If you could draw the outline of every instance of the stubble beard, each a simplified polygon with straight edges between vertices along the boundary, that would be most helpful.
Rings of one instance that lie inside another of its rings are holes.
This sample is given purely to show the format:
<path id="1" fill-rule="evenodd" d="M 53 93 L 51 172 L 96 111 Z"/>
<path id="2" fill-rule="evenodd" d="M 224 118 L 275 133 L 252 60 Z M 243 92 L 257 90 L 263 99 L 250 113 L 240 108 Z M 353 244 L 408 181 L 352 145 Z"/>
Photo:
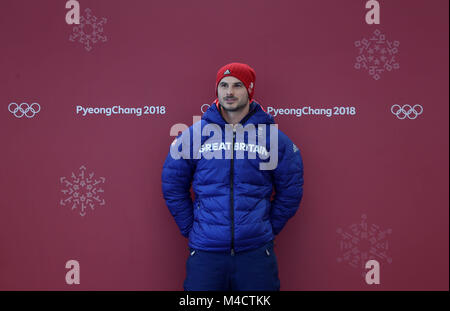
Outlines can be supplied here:
<path id="1" fill-rule="evenodd" d="M 224 110 L 230 112 L 237 112 L 242 110 L 246 107 L 248 99 L 243 99 L 236 101 L 238 102 L 233 102 L 231 106 L 230 105 L 226 103 L 225 98 L 224 100 L 220 100 L 219 98 L 219 103 Z"/>

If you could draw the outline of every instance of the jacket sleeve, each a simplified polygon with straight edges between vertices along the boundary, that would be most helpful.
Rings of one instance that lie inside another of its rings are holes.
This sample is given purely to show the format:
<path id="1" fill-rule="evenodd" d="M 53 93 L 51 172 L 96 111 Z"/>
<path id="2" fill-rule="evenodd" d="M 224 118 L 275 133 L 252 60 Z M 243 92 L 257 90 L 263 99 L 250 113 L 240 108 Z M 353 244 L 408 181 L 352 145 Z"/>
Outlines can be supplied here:
<path id="1" fill-rule="evenodd" d="M 183 149 L 183 144 L 188 142 L 183 138 L 183 133 L 189 135 L 189 129 L 188 129 L 177 137 L 172 143 L 170 148 L 176 153 L 174 150 L 178 150 L 179 159 L 175 159 L 172 155 L 170 151 L 163 165 L 161 180 L 162 180 L 162 190 L 164 199 L 169 210 L 180 230 L 182 235 L 187 238 L 192 227 L 194 215 L 193 214 L 193 204 L 190 191 L 193 176 L 195 169 L 194 163 L 190 155 L 191 143 L 187 144 L 187 152 Z"/>
<path id="2" fill-rule="evenodd" d="M 279 156 L 279 162 L 277 166 L 272 172 L 273 183 L 275 192 L 275 196 L 271 202 L 271 206 L 270 217 L 273 231 L 275 235 L 279 234 L 289 219 L 294 216 L 299 207 L 303 194 L 303 166 L 302 157 L 300 151 L 287 136 L 280 131 L 279 134 L 280 149 Z"/>

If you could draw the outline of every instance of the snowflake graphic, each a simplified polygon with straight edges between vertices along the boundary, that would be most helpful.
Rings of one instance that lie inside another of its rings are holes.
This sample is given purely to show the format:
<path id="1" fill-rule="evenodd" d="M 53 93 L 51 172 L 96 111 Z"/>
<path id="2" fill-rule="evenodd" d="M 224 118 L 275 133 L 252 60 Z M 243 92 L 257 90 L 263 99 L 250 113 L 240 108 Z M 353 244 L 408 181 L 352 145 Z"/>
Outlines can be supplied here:
<path id="1" fill-rule="evenodd" d="M 337 258 L 338 263 L 345 261 L 354 268 L 358 268 L 362 269 L 362 275 L 364 278 L 366 273 L 365 266 L 366 262 L 373 259 L 380 261 L 392 262 L 392 258 L 387 254 L 389 244 L 388 243 L 387 236 L 392 233 L 392 229 L 380 230 L 379 226 L 374 224 L 368 225 L 366 221 L 367 217 L 364 213 L 361 217 L 361 223 L 357 224 L 353 224 L 349 226 L 349 230 L 345 232 L 340 228 L 336 229 L 340 237 L 339 245 L 340 243 L 341 256 Z"/>
<path id="2" fill-rule="evenodd" d="M 85 16 L 80 16 L 80 24 L 73 27 L 73 34 L 70 35 L 69 40 L 73 42 L 76 40 L 81 43 L 85 45 L 85 49 L 89 52 L 92 48 L 92 45 L 100 41 L 105 42 L 107 41 L 107 37 L 103 35 L 103 26 L 107 21 L 107 19 L 103 17 L 104 18 L 99 19 L 95 16 L 92 15 L 91 9 L 87 8 L 85 10 Z"/>
<path id="3" fill-rule="evenodd" d="M 60 206 L 72 205 L 72 209 L 81 208 L 80 213 L 81 217 L 86 215 L 86 208 L 89 207 L 94 211 L 95 204 L 101 205 L 105 205 L 105 200 L 100 197 L 100 193 L 105 191 L 98 185 L 105 183 L 105 177 L 93 178 L 95 173 L 91 173 L 86 176 L 86 168 L 83 164 L 79 169 L 80 171 L 77 177 L 73 171 L 71 176 L 71 180 L 65 177 L 60 177 L 60 183 L 64 185 L 65 189 L 61 190 L 67 198 L 60 200 Z"/>
<path id="4" fill-rule="evenodd" d="M 359 54 L 356 58 L 356 62 L 353 66 L 358 70 L 362 68 L 366 69 L 373 78 L 373 79 L 378 80 L 381 78 L 381 74 L 386 70 L 391 71 L 400 67 L 395 55 L 399 52 L 398 48 L 400 44 L 399 41 L 388 41 L 385 36 L 377 28 L 370 39 L 363 38 L 362 40 L 354 42 L 355 47 L 359 49 Z"/>

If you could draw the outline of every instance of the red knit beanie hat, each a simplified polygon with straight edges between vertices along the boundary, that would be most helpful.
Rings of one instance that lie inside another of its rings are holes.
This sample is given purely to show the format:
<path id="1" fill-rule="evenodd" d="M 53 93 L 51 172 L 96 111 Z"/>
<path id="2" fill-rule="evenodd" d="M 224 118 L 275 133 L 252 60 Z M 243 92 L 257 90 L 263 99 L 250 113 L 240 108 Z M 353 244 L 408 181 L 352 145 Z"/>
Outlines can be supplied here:
<path id="1" fill-rule="evenodd" d="M 249 66 L 249 65 L 241 63 L 231 63 L 226 65 L 219 69 L 217 73 L 215 90 L 216 98 L 218 95 L 217 90 L 219 82 L 226 76 L 232 76 L 238 79 L 243 82 L 246 87 L 248 94 L 249 100 L 251 101 L 253 97 L 255 85 L 255 81 L 256 77 L 254 69 Z"/>

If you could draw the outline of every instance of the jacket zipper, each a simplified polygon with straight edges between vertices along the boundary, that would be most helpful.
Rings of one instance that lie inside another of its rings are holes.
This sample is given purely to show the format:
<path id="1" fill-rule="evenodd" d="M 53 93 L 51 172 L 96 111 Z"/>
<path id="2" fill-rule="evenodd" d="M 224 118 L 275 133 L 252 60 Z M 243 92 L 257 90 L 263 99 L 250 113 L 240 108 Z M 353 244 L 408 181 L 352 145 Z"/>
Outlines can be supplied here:
<path id="1" fill-rule="evenodd" d="M 233 127 L 233 136 L 231 148 L 232 153 L 230 154 L 232 155 L 231 159 L 230 178 L 230 199 L 231 221 L 231 256 L 235 256 L 234 243 L 234 198 L 233 193 L 234 187 L 233 187 L 234 165 L 234 149 L 236 130 L 234 124 Z M 240 124 L 244 124 L 256 111 L 256 109 L 254 109 L 242 120 L 241 120 Z"/>
<path id="2" fill-rule="evenodd" d="M 234 152 L 235 132 L 235 128 L 233 124 L 233 136 L 231 149 L 231 158 L 230 179 L 230 201 L 231 223 L 231 256 L 235 256 L 234 243 L 234 210 L 233 189 L 234 161 Z M 248 113 L 246 117 L 240 121 L 240 124 L 244 124 L 256 111 L 255 107 L 254 109 Z M 221 114 L 220 109 L 221 111 L 221 107 L 219 105 L 219 114 L 225 122 L 226 124 L 227 122 L 226 121 Z"/>
<path id="3" fill-rule="evenodd" d="M 233 189 L 233 185 L 234 165 L 234 149 L 235 133 L 235 129 L 233 125 L 233 136 L 231 148 L 231 158 L 230 179 L 230 190 L 231 188 L 230 195 L 230 201 L 231 221 L 231 256 L 234 256 L 235 253 L 234 248 L 234 204 Z"/>

